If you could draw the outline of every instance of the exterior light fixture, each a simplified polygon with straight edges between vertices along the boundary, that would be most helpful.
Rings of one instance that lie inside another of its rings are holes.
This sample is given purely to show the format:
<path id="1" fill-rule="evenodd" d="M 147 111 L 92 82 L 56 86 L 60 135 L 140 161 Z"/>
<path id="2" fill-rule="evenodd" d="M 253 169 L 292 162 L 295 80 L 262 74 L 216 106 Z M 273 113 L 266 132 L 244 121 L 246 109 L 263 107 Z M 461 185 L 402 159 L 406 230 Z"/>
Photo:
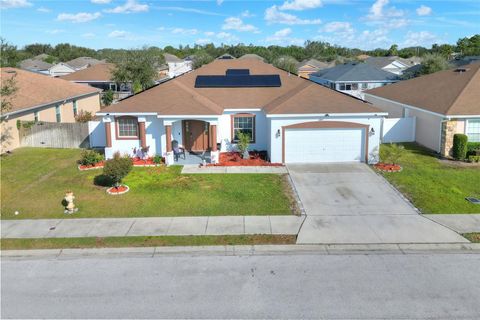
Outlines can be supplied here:
<path id="1" fill-rule="evenodd" d="M 278 129 L 276 133 L 276 138 L 279 138 L 281 134 L 280 129 Z"/>
<path id="2" fill-rule="evenodd" d="M 375 133 L 375 131 L 373 127 L 372 127 L 369 132 L 369 136 L 373 136 Z"/>

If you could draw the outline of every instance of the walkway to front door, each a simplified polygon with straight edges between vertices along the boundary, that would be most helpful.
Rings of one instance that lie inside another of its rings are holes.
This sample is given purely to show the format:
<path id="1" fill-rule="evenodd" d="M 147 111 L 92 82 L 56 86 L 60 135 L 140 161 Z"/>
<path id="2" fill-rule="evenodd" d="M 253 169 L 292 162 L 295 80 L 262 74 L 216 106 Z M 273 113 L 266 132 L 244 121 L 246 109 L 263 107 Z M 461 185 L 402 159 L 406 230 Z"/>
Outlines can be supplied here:
<path id="1" fill-rule="evenodd" d="M 210 148 L 209 133 L 209 123 L 204 121 L 196 120 L 184 120 L 182 124 L 183 128 L 183 144 L 187 151 L 192 151 L 196 152 L 208 150 Z"/>

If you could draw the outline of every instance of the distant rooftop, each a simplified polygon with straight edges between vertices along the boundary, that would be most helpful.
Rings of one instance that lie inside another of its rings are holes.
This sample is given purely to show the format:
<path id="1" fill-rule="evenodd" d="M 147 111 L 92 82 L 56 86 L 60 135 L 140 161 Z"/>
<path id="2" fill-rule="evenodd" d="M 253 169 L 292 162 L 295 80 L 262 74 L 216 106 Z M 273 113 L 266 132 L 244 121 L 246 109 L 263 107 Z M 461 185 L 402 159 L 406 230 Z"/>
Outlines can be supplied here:
<path id="1" fill-rule="evenodd" d="M 382 70 L 371 65 L 366 63 L 356 62 L 351 62 L 349 63 L 342 64 L 331 68 L 325 69 L 310 75 L 316 77 L 333 81 L 394 81 L 399 80 L 396 75 L 386 71 Z"/>

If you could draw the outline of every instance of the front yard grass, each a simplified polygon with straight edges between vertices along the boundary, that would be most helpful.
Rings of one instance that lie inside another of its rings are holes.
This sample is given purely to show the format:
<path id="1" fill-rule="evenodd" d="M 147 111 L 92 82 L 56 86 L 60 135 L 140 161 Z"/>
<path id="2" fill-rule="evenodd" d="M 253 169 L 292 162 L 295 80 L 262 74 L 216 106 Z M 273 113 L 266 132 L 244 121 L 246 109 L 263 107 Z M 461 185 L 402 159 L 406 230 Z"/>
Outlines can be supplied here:
<path id="1" fill-rule="evenodd" d="M 164 167 L 136 168 L 122 181 L 130 187 L 130 191 L 124 195 L 114 196 L 106 194 L 104 187 L 94 185 L 94 177 L 102 174 L 102 170 L 78 171 L 76 162 L 80 157 L 80 150 L 64 149 L 23 148 L 15 150 L 11 155 L 1 156 L 1 211 L 2 219 L 75 218 L 173 216 L 230 215 L 291 215 L 294 202 L 288 191 L 289 185 L 284 176 L 269 174 L 216 174 L 182 175 L 180 166 Z M 72 190 L 76 196 L 75 203 L 80 210 L 72 215 L 64 215 L 62 201 L 66 190 Z M 19 214 L 13 215 L 16 210 Z"/>
<path id="2" fill-rule="evenodd" d="M 480 206 L 468 202 L 464 198 L 471 196 L 480 197 L 480 167 L 455 166 L 442 163 L 431 151 L 416 144 L 410 143 L 406 143 L 404 156 L 399 160 L 399 164 L 403 167 L 403 171 L 394 173 L 382 173 L 384 177 L 400 190 L 405 196 L 411 200 L 416 207 L 426 214 L 445 214 L 468 213 L 480 213 Z M 380 148 L 390 148 L 390 146 L 385 144 Z"/>
<path id="3" fill-rule="evenodd" d="M 59 238 L 37 239 L 1 239 L 1 250 L 22 250 L 45 249 L 87 248 L 109 248 L 132 247 L 176 246 L 202 246 L 225 245 L 247 245 L 288 244 L 295 244 L 296 240 L 296 235 L 229 235 L 225 236 L 151 236 L 129 237 L 113 237 Z"/>
<path id="4" fill-rule="evenodd" d="M 462 235 L 471 242 L 474 243 L 480 243 L 480 233 L 467 233 Z"/>

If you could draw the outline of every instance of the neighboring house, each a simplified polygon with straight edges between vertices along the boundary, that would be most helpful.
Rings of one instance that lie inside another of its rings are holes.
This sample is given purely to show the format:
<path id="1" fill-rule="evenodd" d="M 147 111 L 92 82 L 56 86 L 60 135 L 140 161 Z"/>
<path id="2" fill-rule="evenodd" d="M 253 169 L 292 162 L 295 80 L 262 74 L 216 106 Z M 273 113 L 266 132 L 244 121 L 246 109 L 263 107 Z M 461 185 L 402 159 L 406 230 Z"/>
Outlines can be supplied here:
<path id="1" fill-rule="evenodd" d="M 314 59 L 309 59 L 298 63 L 297 66 L 297 75 L 304 78 L 308 79 L 310 74 L 317 72 L 321 70 L 329 68 L 334 66 L 334 64 L 331 64 Z"/>
<path id="2" fill-rule="evenodd" d="M 20 62 L 19 67 L 24 70 L 40 73 L 44 74 L 49 75 L 49 70 L 53 65 L 44 61 L 40 59 L 35 58 L 33 59 L 27 59 Z"/>
<path id="3" fill-rule="evenodd" d="M 72 60 L 66 62 L 66 64 L 75 69 L 76 71 L 84 69 L 98 64 L 105 63 L 105 61 L 103 61 L 89 57 L 79 57 Z"/>
<path id="4" fill-rule="evenodd" d="M 222 60 L 229 60 L 236 59 L 233 55 L 226 53 L 222 55 L 221 55 L 215 59 Z"/>
<path id="5" fill-rule="evenodd" d="M 416 64 L 421 63 L 414 60 L 411 61 L 394 56 L 389 56 L 387 57 L 370 57 L 365 60 L 365 63 L 373 66 L 377 68 L 398 75 L 402 75 L 403 71 L 411 67 Z"/>
<path id="6" fill-rule="evenodd" d="M 464 56 L 462 57 L 456 57 L 450 61 L 450 65 L 451 64 L 454 66 L 462 66 L 480 61 L 480 56 Z"/>
<path id="7" fill-rule="evenodd" d="M 383 86 L 397 82 L 400 79 L 395 75 L 389 72 L 384 71 L 366 63 L 356 62 L 351 62 L 339 65 L 334 67 L 322 70 L 318 72 L 310 74 L 309 79 L 326 87 L 363 99 L 363 91 Z"/>
<path id="8" fill-rule="evenodd" d="M 17 121 L 68 122 L 75 122 L 75 115 L 82 110 L 94 113 L 100 110 L 99 90 L 94 88 L 69 82 L 64 80 L 48 77 L 35 73 L 15 68 L 1 68 L 1 76 L 2 82 L 14 76 L 17 90 L 11 98 L 7 98 L 11 105 L 11 109 L 1 115 L 2 119 L 1 127 L 1 141 L 2 153 L 19 147 L 20 142 Z"/>
<path id="9" fill-rule="evenodd" d="M 374 89 L 365 93 L 365 99 L 389 113 L 389 117 L 395 118 L 410 117 L 416 117 L 416 141 L 420 144 L 433 150 L 444 156 L 450 156 L 453 143 L 453 134 L 458 133 L 466 134 L 469 141 L 480 143 L 480 62 L 455 69 L 443 71 L 400 82 L 390 86 Z"/>
<path id="10" fill-rule="evenodd" d="M 256 59 L 260 61 L 265 62 L 266 60 L 262 57 L 256 54 L 246 54 L 238 58 L 241 59 Z"/>
<path id="11" fill-rule="evenodd" d="M 168 74 L 170 78 L 173 78 L 183 74 L 192 70 L 193 68 L 193 64 L 191 60 L 184 60 L 179 58 L 174 55 L 166 53 L 165 52 L 164 56 L 166 63 L 168 66 Z"/>
<path id="12" fill-rule="evenodd" d="M 76 69 L 63 62 L 61 62 L 54 65 L 48 69 L 48 74 L 53 77 L 58 77 L 66 75 L 72 73 L 76 71 Z"/>
<path id="13" fill-rule="evenodd" d="M 106 91 L 111 90 L 114 92 L 114 96 L 116 100 L 124 98 L 132 94 L 132 85 L 129 83 L 119 84 L 112 80 L 112 72 L 116 65 L 109 63 L 100 63 L 84 69 L 59 77 L 62 79 L 77 83 L 84 84 Z"/>
<path id="14" fill-rule="evenodd" d="M 176 78 L 107 107 L 96 115 L 103 116 L 106 143 L 105 154 L 108 159 L 116 152 L 132 154 L 132 149 L 147 148 L 150 156 L 157 154 L 166 157 L 167 164 L 173 164 L 172 141 L 176 141 L 188 151 L 195 152 L 210 151 L 212 162 L 218 162 L 219 152 L 235 150 L 239 132 L 248 133 L 251 138 L 250 150 L 266 150 L 272 162 L 282 163 L 317 162 L 346 162 L 350 161 L 374 163 L 378 161 L 378 154 L 382 120 L 387 114 L 369 104 L 321 86 L 255 59 L 218 59 L 181 77 Z"/>

